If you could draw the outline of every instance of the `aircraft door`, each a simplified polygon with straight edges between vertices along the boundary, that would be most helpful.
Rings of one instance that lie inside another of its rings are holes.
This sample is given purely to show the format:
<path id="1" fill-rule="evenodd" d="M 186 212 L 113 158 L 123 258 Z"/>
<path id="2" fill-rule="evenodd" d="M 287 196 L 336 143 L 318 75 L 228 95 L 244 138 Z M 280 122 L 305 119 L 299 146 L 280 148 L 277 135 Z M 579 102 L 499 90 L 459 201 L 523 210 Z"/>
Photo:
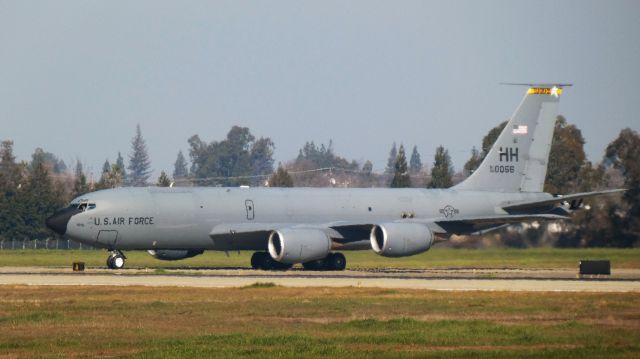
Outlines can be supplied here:
<path id="1" fill-rule="evenodd" d="M 247 199 L 245 202 L 246 216 L 247 220 L 253 220 L 254 218 L 254 205 L 252 200 Z"/>
<path id="2" fill-rule="evenodd" d="M 97 237 L 97 243 L 104 245 L 108 247 L 112 248 L 114 247 L 117 240 L 118 232 L 119 231 L 113 230 L 100 230 Z"/>

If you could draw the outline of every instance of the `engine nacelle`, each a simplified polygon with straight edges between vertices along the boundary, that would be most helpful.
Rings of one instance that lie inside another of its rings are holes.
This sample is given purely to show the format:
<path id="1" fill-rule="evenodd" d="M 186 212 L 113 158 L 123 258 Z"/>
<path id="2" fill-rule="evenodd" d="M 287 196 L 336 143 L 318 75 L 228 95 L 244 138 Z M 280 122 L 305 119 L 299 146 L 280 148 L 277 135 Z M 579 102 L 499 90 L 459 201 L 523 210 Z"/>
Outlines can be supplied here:
<path id="1" fill-rule="evenodd" d="M 190 249 L 188 250 L 148 250 L 147 252 L 152 256 L 157 259 L 162 260 L 179 260 L 194 257 L 203 253 L 205 250 Z"/>
<path id="2" fill-rule="evenodd" d="M 375 225 L 372 229 L 370 236 L 372 249 L 379 255 L 387 257 L 400 257 L 413 255 L 427 251 L 433 243 L 433 233 L 426 225 L 418 223 L 386 223 Z"/>
<path id="3" fill-rule="evenodd" d="M 331 248 L 331 239 L 323 231 L 315 229 L 297 229 L 288 228 L 274 231 L 270 235 L 268 241 L 268 249 L 270 254 L 273 259 L 279 262 L 288 264 L 303 263 L 319 259 L 325 258 L 328 254 Z"/>

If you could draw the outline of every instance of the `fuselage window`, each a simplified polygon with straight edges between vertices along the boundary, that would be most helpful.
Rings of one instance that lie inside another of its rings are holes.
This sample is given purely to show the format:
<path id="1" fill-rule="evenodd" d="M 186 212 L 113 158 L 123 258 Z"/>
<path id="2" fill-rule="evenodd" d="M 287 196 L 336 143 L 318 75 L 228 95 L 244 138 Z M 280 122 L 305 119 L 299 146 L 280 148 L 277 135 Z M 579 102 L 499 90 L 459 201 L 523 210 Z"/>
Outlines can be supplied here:
<path id="1" fill-rule="evenodd" d="M 90 203 L 89 202 L 88 207 L 89 210 L 94 209 L 96 208 L 96 204 L 94 203 Z"/>

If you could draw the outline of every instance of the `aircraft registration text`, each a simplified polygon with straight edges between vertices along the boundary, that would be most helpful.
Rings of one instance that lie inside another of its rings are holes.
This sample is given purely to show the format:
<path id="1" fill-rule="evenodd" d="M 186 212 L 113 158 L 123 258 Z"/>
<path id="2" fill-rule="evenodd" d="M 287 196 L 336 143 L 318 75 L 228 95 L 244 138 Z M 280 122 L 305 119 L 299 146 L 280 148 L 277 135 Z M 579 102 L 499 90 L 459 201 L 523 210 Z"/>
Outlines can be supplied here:
<path id="1" fill-rule="evenodd" d="M 489 165 L 490 173 L 514 173 L 516 168 L 512 165 L 506 165 L 508 166 L 502 165 L 491 165 L 490 167 Z"/>

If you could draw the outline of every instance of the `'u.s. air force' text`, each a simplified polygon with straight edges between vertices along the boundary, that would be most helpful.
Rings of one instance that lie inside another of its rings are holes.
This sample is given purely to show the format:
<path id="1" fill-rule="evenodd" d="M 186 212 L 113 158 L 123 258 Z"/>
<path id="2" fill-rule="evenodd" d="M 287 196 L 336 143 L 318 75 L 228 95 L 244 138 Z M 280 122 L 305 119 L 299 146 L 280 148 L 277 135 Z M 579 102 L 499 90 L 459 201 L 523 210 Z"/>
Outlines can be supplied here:
<path id="1" fill-rule="evenodd" d="M 519 148 L 505 147 L 507 148 L 499 147 L 499 162 L 518 162 L 519 160 L 518 152 Z M 500 164 L 502 165 L 489 165 L 490 173 L 515 173 L 515 165 L 506 165 Z"/>
<path id="2" fill-rule="evenodd" d="M 95 217 L 94 220 L 94 224 L 99 226 L 100 225 L 154 225 L 154 217 L 105 217 L 101 218 Z"/>

